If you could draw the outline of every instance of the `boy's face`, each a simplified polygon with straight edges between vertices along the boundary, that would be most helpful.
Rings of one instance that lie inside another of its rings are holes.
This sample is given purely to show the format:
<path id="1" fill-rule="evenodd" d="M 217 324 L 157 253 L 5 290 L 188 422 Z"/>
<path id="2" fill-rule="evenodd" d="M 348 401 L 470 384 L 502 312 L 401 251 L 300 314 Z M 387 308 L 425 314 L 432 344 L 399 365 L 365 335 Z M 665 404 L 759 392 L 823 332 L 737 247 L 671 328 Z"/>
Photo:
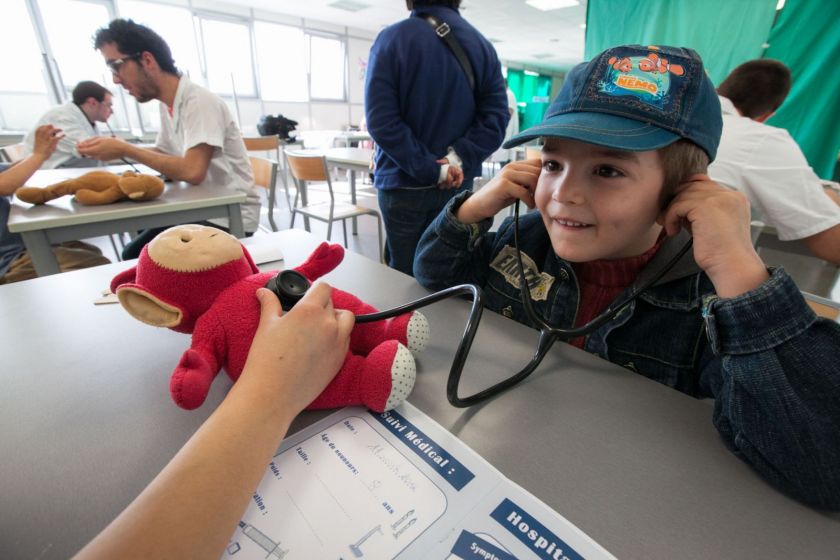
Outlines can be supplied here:
<path id="1" fill-rule="evenodd" d="M 661 228 L 655 221 L 661 210 L 660 197 L 664 176 L 659 156 L 656 151 L 638 152 L 623 151 L 561 138 L 548 138 L 542 152 L 542 168 L 535 194 L 536 205 L 542 216 L 556 254 L 563 259 L 573 262 L 585 262 L 602 259 L 616 259 L 640 255 L 652 247 L 660 234 Z"/>

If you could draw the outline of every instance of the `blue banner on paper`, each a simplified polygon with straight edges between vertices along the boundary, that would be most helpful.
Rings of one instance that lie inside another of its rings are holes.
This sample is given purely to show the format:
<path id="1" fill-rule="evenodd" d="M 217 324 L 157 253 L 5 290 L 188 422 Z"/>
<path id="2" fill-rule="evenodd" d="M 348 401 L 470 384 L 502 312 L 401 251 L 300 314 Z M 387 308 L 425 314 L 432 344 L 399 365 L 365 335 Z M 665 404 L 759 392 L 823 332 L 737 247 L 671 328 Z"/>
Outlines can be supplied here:
<path id="1" fill-rule="evenodd" d="M 584 560 L 582 556 L 561 539 L 534 518 L 524 510 L 509 499 L 504 499 L 491 514 L 491 517 L 528 547 L 539 557 L 548 560 Z"/>
<path id="2" fill-rule="evenodd" d="M 371 413 L 379 422 L 402 441 L 405 445 L 439 473 L 442 478 L 459 491 L 476 476 L 438 444 L 401 415 L 393 410 L 377 414 Z"/>
<path id="3" fill-rule="evenodd" d="M 512 555 L 508 552 L 488 542 L 475 534 L 462 530 L 461 534 L 450 552 L 463 560 L 516 560 L 516 557 Z"/>

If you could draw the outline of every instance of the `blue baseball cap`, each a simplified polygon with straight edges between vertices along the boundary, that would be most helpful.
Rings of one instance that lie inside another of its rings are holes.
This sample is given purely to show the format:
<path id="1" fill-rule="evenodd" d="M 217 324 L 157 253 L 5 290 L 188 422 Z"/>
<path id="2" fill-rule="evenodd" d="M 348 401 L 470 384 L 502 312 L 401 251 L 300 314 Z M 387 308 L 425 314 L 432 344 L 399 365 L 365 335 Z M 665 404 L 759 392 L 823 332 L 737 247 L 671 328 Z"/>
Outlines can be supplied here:
<path id="1" fill-rule="evenodd" d="M 661 46 L 626 45 L 608 49 L 589 62 L 578 65 L 569 72 L 559 94 L 550 106 L 542 123 L 517 134 L 504 144 L 504 148 L 509 148 L 540 137 L 561 137 L 628 151 L 647 151 L 664 147 L 682 138 L 690 140 L 701 148 L 714 160 L 719 143 L 722 127 L 721 107 L 713 84 L 706 74 L 700 56 L 692 49 Z"/>

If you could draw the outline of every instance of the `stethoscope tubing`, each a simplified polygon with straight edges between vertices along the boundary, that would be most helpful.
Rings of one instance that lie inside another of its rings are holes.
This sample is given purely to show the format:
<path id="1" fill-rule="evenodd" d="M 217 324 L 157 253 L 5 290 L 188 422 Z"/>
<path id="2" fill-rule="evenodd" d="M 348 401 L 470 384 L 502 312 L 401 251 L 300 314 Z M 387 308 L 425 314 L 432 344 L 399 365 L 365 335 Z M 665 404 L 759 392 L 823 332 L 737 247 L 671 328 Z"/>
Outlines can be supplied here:
<path id="1" fill-rule="evenodd" d="M 466 360 L 474 340 L 484 308 L 481 288 L 472 284 L 463 284 L 448 288 L 388 310 L 356 316 L 356 323 L 365 323 L 383 320 L 414 311 L 453 296 L 472 295 L 472 304 L 464 331 L 454 357 L 447 382 L 447 399 L 454 407 L 463 408 L 472 406 L 492 397 L 518 384 L 536 370 L 556 340 L 568 340 L 590 334 L 617 316 L 620 311 L 641 293 L 651 287 L 675 266 L 692 246 L 691 239 L 656 273 L 632 289 L 627 296 L 608 306 L 603 312 L 583 326 L 572 328 L 561 328 L 552 326 L 537 313 L 532 304 L 519 245 L 519 208 L 517 203 L 514 210 L 514 241 L 519 279 L 520 298 L 527 315 L 540 331 L 540 337 L 532 358 L 526 366 L 514 375 L 471 396 L 459 397 L 458 389 Z"/>

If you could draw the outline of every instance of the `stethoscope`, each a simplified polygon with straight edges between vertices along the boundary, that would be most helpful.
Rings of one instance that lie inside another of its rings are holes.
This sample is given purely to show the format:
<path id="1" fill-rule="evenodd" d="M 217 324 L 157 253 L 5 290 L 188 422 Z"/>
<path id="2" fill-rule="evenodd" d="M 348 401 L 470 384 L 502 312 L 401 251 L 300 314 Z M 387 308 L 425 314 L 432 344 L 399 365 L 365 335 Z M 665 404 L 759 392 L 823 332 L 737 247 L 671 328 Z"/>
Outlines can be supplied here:
<path id="1" fill-rule="evenodd" d="M 533 308 L 519 245 L 519 208 L 517 203 L 514 208 L 514 243 L 516 252 L 520 294 L 521 301 L 530 320 L 539 327 L 540 335 L 537 347 L 529 363 L 515 375 L 470 396 L 458 397 L 458 388 L 465 363 L 479 325 L 483 310 L 482 293 L 480 288 L 472 284 L 464 284 L 445 289 L 400 306 L 384 311 L 356 316 L 356 323 L 365 323 L 383 320 L 419 309 L 453 296 L 471 296 L 472 304 L 461 340 L 454 356 L 447 383 L 447 399 L 453 406 L 462 408 L 472 406 L 492 397 L 516 385 L 534 372 L 557 340 L 567 341 L 577 337 L 589 335 L 616 317 L 623 308 L 656 283 L 675 266 L 692 246 L 691 238 L 657 271 L 632 287 L 628 293 L 611 304 L 600 314 L 582 326 L 574 328 L 561 328 L 550 325 Z M 304 276 L 292 270 L 286 270 L 269 280 L 266 286 L 279 297 L 283 309 L 289 310 L 304 294 L 311 284 Z"/>

